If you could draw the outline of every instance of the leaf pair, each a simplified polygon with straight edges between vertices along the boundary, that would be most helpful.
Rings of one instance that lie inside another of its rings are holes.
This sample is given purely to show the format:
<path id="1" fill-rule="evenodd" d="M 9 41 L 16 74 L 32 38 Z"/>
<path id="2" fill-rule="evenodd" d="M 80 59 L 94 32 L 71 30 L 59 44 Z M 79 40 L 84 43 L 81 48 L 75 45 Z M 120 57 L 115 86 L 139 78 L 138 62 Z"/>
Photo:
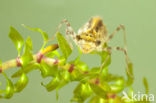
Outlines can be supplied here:
<path id="1" fill-rule="evenodd" d="M 67 84 L 68 82 L 69 84 L 70 79 L 70 75 L 68 71 L 60 70 L 62 71 L 58 71 L 57 75 L 54 77 L 53 78 L 49 83 L 45 85 L 46 84 L 41 83 L 41 85 L 42 85 L 46 88 L 48 92 L 55 90 L 53 89 L 57 89 L 57 90 L 61 88 Z"/>
<path id="2" fill-rule="evenodd" d="M 17 30 L 11 26 L 10 29 L 9 36 L 10 38 L 13 42 L 16 47 L 16 48 L 18 52 L 18 57 L 22 56 L 21 55 L 21 51 L 24 43 L 24 39 L 23 38 Z M 23 64 L 21 65 L 25 66 L 28 62 L 29 64 L 29 60 L 30 62 L 33 58 L 32 53 L 32 42 L 30 38 L 31 37 L 28 37 L 25 43 L 24 52 L 22 57 L 21 58 Z"/>
<path id="3" fill-rule="evenodd" d="M 24 44 L 24 39 L 23 38 L 17 30 L 11 26 L 10 29 L 9 36 L 10 38 L 13 42 L 16 47 L 16 48 L 18 52 L 18 56 L 20 56 L 23 44 Z M 46 44 L 49 38 L 47 33 L 38 28 L 31 28 L 27 26 L 23 25 L 24 27 L 28 29 L 33 31 L 37 31 L 41 33 L 43 37 L 45 44 L 44 42 L 43 49 Z M 27 51 L 28 48 L 32 50 L 32 43 L 30 37 L 28 37 L 28 38 L 25 45 L 26 45 L 24 52 L 25 52 L 24 55 L 26 53 L 27 55 L 28 49 Z"/>
<path id="4" fill-rule="evenodd" d="M 5 95 L 0 97 L 3 98 L 7 98 L 7 99 L 11 98 L 14 94 L 14 93 L 19 92 L 21 92 L 26 86 L 28 82 L 28 78 L 25 73 L 22 74 L 18 81 L 14 84 L 13 83 L 7 76 L 3 71 L 3 74 L 5 77 L 7 81 L 7 83 L 6 90 L 0 90 L 2 93 L 3 94 Z"/>

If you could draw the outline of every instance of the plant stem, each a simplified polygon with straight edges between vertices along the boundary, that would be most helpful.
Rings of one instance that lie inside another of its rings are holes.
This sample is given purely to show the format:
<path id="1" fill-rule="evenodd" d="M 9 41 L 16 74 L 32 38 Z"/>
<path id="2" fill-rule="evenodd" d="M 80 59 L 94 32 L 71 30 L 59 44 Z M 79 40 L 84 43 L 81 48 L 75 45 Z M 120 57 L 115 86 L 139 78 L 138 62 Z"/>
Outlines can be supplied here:
<path id="1" fill-rule="evenodd" d="M 17 64 L 16 59 L 12 59 L 12 60 L 7 61 L 1 64 L 3 65 L 1 67 L 2 71 L 3 71 L 8 69 L 11 68 L 17 67 Z"/>
<path id="2" fill-rule="evenodd" d="M 48 46 L 45 48 L 44 48 L 42 52 L 38 52 L 38 53 L 33 55 L 33 60 L 29 62 L 31 63 L 32 61 L 35 62 L 39 63 L 38 60 L 39 59 L 43 59 L 45 62 L 46 63 L 51 66 L 57 63 L 59 61 L 57 60 L 52 58 L 44 57 L 45 54 L 52 51 L 56 50 L 58 48 L 58 44 L 55 44 Z M 16 57 L 18 58 L 7 61 L 1 64 L 3 65 L 0 66 L 0 70 L 1 72 L 11 68 L 20 67 L 22 66 L 22 60 L 21 62 L 20 57 Z"/>

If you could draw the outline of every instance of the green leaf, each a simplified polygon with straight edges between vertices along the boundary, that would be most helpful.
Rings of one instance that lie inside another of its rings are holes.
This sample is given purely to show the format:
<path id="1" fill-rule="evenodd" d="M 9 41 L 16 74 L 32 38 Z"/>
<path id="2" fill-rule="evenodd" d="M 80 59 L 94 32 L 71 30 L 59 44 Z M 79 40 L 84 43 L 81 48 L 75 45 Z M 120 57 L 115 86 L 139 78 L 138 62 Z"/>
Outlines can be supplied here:
<path id="1" fill-rule="evenodd" d="M 88 103 L 108 103 L 108 101 L 104 99 L 97 96 L 93 96 L 95 97 L 92 97 Z"/>
<path id="2" fill-rule="evenodd" d="M 74 81 L 79 81 L 83 83 L 85 83 L 89 81 L 91 79 L 99 76 L 99 71 L 98 73 L 96 72 L 92 72 L 86 69 L 85 71 L 85 69 L 81 70 L 80 68 L 75 68 L 73 72 L 71 74 L 71 80 Z"/>
<path id="3" fill-rule="evenodd" d="M 70 75 L 68 71 L 61 70 L 60 72 L 59 70 L 59 74 L 55 76 L 55 78 L 50 82 L 46 85 L 45 86 L 42 82 L 41 85 L 42 85 L 48 90 L 46 91 L 50 91 L 49 92 L 55 89 L 57 89 L 57 90 L 61 88 L 67 84 L 67 82 L 68 84 L 70 80 L 70 76 L 68 75 Z M 47 76 L 47 75 L 46 74 L 46 76 Z"/>
<path id="4" fill-rule="evenodd" d="M 148 94 L 149 92 L 149 88 L 148 83 L 146 78 L 144 76 L 143 81 L 145 87 L 145 91 L 147 92 L 144 93 Z"/>
<path id="5" fill-rule="evenodd" d="M 43 62 L 39 65 L 41 65 L 41 68 L 40 69 L 42 77 L 45 78 L 51 76 L 53 77 L 57 75 L 58 71 L 58 67 L 54 65 L 55 66 L 50 66 L 47 64 Z"/>
<path id="6" fill-rule="evenodd" d="M 62 88 L 64 86 L 69 83 L 71 76 L 70 78 L 70 73 L 68 71 L 64 70 L 60 70 L 58 74 L 59 78 L 60 78 L 60 82 L 57 88 L 58 89 Z"/>
<path id="7" fill-rule="evenodd" d="M 48 84 L 44 85 L 42 82 L 41 85 L 44 86 L 47 90 L 48 92 L 53 91 L 55 89 L 56 89 L 60 82 L 60 79 L 56 76 L 55 78 L 51 80 Z"/>
<path id="8" fill-rule="evenodd" d="M 80 81 L 86 78 L 84 78 L 85 76 L 86 75 L 81 73 L 83 72 L 79 71 L 81 70 L 75 69 L 71 72 L 73 73 L 70 73 L 70 77 L 72 81 Z"/>
<path id="9" fill-rule="evenodd" d="M 111 92 L 116 93 L 121 92 L 126 86 L 125 87 L 126 83 L 126 82 L 123 77 L 115 75 L 109 74 L 104 78 L 104 82 L 105 81 L 110 84 Z"/>
<path id="10" fill-rule="evenodd" d="M 89 71 L 92 73 L 99 73 L 100 69 L 100 67 L 94 67 Z"/>
<path id="11" fill-rule="evenodd" d="M 85 63 L 81 61 L 77 61 L 75 64 L 75 66 L 79 69 L 83 71 L 88 71 L 88 65 Z"/>
<path id="12" fill-rule="evenodd" d="M 61 56 L 58 58 L 59 62 L 60 67 L 61 66 L 65 65 L 66 61 L 67 61 L 65 57 Z"/>
<path id="13" fill-rule="evenodd" d="M 32 50 L 33 49 L 32 45 L 32 41 L 29 35 L 28 37 L 25 44 L 26 46 L 26 50 L 28 47 L 28 50 Z"/>
<path id="14" fill-rule="evenodd" d="M 106 67 L 102 70 L 101 75 L 101 77 L 105 78 L 106 77 L 109 75 L 108 71 L 108 67 Z"/>
<path id="15" fill-rule="evenodd" d="M 89 71 L 88 68 L 87 64 L 83 63 L 85 62 L 79 61 L 73 61 L 69 63 L 71 64 L 69 65 L 74 64 L 74 69 L 70 74 L 71 80 L 74 81 L 79 81 L 84 82 L 88 81 L 88 80 L 90 76 L 89 72 L 87 71 Z"/>
<path id="16" fill-rule="evenodd" d="M 13 78 L 21 76 L 23 73 L 24 71 L 24 73 L 28 73 L 33 70 L 41 67 L 40 66 L 38 63 L 31 63 L 27 65 L 13 74 L 11 77 Z"/>
<path id="17" fill-rule="evenodd" d="M 119 85 L 112 84 L 111 86 L 110 84 L 111 92 L 116 93 L 122 92 L 121 91 L 125 88 L 123 86 L 119 86 Z"/>
<path id="18" fill-rule="evenodd" d="M 115 79 L 117 80 L 112 80 L 114 81 L 109 83 L 111 83 L 110 88 L 111 88 L 111 92 L 118 93 L 122 91 L 125 87 L 125 82 L 123 78 L 122 77 L 120 78 Z"/>
<path id="19" fill-rule="evenodd" d="M 70 62 L 70 64 L 74 64 L 74 69 L 71 73 L 71 80 L 74 81 L 79 81 L 83 79 L 85 78 L 83 77 L 86 77 L 88 73 L 88 65 L 85 63 L 81 61 L 80 61 L 76 58 L 75 60 Z"/>
<path id="20" fill-rule="evenodd" d="M 7 82 L 6 95 L 5 93 L 4 98 L 7 98 L 8 99 L 12 97 L 14 93 L 14 89 L 12 81 L 8 79 Z"/>
<path id="21" fill-rule="evenodd" d="M 107 92 L 111 90 L 110 89 L 109 85 L 105 82 L 106 83 L 100 84 L 90 83 L 90 86 L 96 95 L 100 96 L 100 97 L 105 99 L 107 96 Z"/>
<path id="22" fill-rule="evenodd" d="M 99 75 L 100 71 L 100 67 L 93 67 L 90 71 L 91 74 Z M 108 75 L 108 68 L 106 66 L 102 71 L 100 75 L 101 78 L 106 78 Z"/>
<path id="23" fill-rule="evenodd" d="M 33 60 L 32 47 L 32 42 L 30 37 L 28 37 L 26 41 L 24 49 L 24 53 L 22 57 L 21 58 L 22 62 L 23 62 L 22 66 L 24 67 L 25 66 L 29 63 L 31 63 L 29 62 Z"/>
<path id="24" fill-rule="evenodd" d="M 28 78 L 25 73 L 23 73 L 17 82 L 14 86 L 14 91 L 16 92 L 20 92 L 25 88 L 28 83 Z"/>
<path id="25" fill-rule="evenodd" d="M 7 80 L 7 86 L 5 92 L 4 98 L 8 99 L 12 97 L 14 93 L 14 86 L 12 82 L 3 71 L 3 74 Z"/>
<path id="26" fill-rule="evenodd" d="M 18 56 L 20 56 L 20 54 L 22 47 L 24 43 L 24 40 L 20 34 L 16 29 L 11 26 L 10 29 L 9 36 L 11 40 L 12 40 L 16 47 L 18 51 Z"/>
<path id="27" fill-rule="evenodd" d="M 72 52 L 72 51 L 69 45 L 64 37 L 59 33 L 57 33 L 57 38 L 59 46 L 60 49 L 63 55 L 66 59 L 69 57 Z"/>
<path id="28" fill-rule="evenodd" d="M 92 92 L 92 91 L 89 84 L 88 83 L 82 84 L 84 83 L 81 83 L 79 84 L 78 85 L 75 89 L 74 92 L 74 96 L 72 100 L 70 101 L 80 102 L 84 102 L 85 100 L 91 96 Z"/>
<path id="29" fill-rule="evenodd" d="M 24 27 L 32 31 L 37 31 L 41 33 L 43 37 L 44 41 L 47 41 L 49 38 L 47 33 L 38 28 L 32 28 L 23 24 Z"/>
<path id="30" fill-rule="evenodd" d="M 116 95 L 115 98 L 112 98 L 108 99 L 108 103 L 135 103 L 133 102 L 128 102 L 130 101 L 126 102 L 128 101 L 124 102 L 126 101 L 122 100 L 122 98 Z M 114 94 L 113 93 L 113 95 L 114 95 Z"/>

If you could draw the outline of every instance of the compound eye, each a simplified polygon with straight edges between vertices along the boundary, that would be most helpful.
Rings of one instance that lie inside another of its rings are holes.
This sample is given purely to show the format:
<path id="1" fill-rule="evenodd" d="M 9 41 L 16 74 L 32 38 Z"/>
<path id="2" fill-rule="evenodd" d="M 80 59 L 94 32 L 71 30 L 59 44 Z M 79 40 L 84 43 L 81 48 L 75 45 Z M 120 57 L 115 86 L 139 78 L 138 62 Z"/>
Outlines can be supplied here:
<path id="1" fill-rule="evenodd" d="M 102 43 L 100 42 L 102 41 L 98 40 L 95 42 L 96 46 L 98 46 Z"/>

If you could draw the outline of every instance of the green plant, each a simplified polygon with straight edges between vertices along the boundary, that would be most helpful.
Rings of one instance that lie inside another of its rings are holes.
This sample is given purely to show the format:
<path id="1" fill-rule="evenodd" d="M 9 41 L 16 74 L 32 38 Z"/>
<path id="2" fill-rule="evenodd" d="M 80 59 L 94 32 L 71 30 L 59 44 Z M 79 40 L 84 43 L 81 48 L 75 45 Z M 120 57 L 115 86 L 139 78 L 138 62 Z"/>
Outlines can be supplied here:
<path id="1" fill-rule="evenodd" d="M 137 101 L 126 102 L 126 100 L 122 99 L 122 95 L 120 94 L 123 90 L 127 89 L 127 93 L 133 92 L 132 85 L 134 80 L 127 72 L 127 78 L 125 79 L 124 77 L 111 74 L 108 70 L 108 66 L 109 66 L 111 62 L 111 58 L 108 61 L 103 67 L 101 72 L 99 67 L 88 68 L 87 64 L 80 60 L 81 52 L 79 49 L 79 56 L 72 61 L 67 61 L 72 51 L 65 38 L 59 33 L 57 33 L 57 38 L 58 44 L 54 44 L 47 46 L 46 46 L 48 42 L 49 38 L 46 32 L 44 32 L 40 29 L 36 28 L 35 29 L 25 26 L 27 28 L 33 31 L 37 31 L 41 33 L 43 37 L 44 41 L 43 45 L 37 54 L 32 54 L 33 47 L 32 46 L 32 42 L 30 37 L 29 36 L 25 42 L 24 41 L 24 40 L 20 34 L 15 28 L 11 27 L 10 28 L 9 36 L 10 38 L 13 42 L 17 49 L 18 53 L 18 55 L 16 59 L 11 60 L 4 62 L 0 62 L 0 70 L 1 74 L 5 77 L 7 81 L 7 85 L 6 90 L 0 90 L 0 98 L 4 98 L 9 99 L 16 93 L 21 92 L 26 86 L 28 82 L 28 80 L 27 73 L 31 72 L 33 70 L 39 70 L 41 71 L 41 75 L 43 78 L 52 77 L 52 80 L 47 84 L 42 83 L 40 84 L 46 88 L 48 92 L 55 90 L 59 91 L 58 90 L 69 83 L 75 81 L 79 82 L 73 93 L 75 94 L 71 100 L 71 102 L 83 103 L 87 100 L 90 100 L 87 102 L 92 103 L 137 103 Z M 19 78 L 19 80 L 15 83 L 13 83 L 11 79 L 4 73 L 5 70 L 11 68 L 16 68 L 14 67 L 18 67 L 22 69 L 20 69 L 11 76 L 13 78 Z M 97 55 L 101 57 L 101 64 L 105 60 L 108 55 L 108 52 L 95 52 L 91 54 L 96 55 Z M 133 68 L 132 63 L 129 63 L 128 66 L 130 72 L 133 76 Z M 146 88 L 146 92 L 148 95 L 148 86 L 147 81 L 148 80 L 144 79 L 144 84 Z M 56 50 L 60 48 L 61 54 Z M 22 49 L 23 46 L 23 54 L 21 53 Z M 146 102 L 145 100 L 144 103 Z"/>

